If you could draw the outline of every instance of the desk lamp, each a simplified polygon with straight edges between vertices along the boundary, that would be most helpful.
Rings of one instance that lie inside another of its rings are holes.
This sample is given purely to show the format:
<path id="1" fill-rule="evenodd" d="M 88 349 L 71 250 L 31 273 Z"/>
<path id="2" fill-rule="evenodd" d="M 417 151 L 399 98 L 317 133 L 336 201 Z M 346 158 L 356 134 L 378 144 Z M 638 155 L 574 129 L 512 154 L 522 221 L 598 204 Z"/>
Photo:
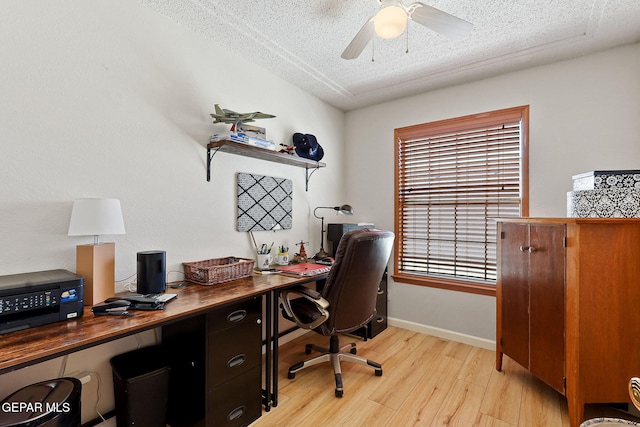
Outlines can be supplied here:
<path id="1" fill-rule="evenodd" d="M 325 252 L 323 245 L 324 239 L 324 216 L 319 218 L 315 212 L 319 209 L 332 209 L 336 211 L 341 214 L 348 215 L 353 215 L 353 209 L 350 205 L 346 204 L 341 206 L 329 207 L 318 207 L 314 209 L 314 216 L 319 219 L 321 219 L 321 246 L 319 252 L 314 255 L 313 259 L 320 260 L 329 257 L 329 254 Z"/>
<path id="2" fill-rule="evenodd" d="M 119 199 L 95 198 L 82 198 L 74 200 L 68 232 L 68 236 L 94 236 L 94 243 L 78 245 L 76 253 L 76 273 L 84 278 L 85 294 L 85 305 L 91 306 L 103 301 L 109 297 L 114 296 L 115 290 L 115 243 L 100 243 L 100 235 L 125 234 L 121 205 Z"/>

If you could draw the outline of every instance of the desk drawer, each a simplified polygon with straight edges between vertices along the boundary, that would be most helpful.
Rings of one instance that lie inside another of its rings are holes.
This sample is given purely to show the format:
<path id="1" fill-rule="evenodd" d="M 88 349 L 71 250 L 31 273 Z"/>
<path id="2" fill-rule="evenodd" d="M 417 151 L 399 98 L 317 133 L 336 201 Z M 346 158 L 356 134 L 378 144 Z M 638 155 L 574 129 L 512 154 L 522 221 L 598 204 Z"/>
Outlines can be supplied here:
<path id="1" fill-rule="evenodd" d="M 207 394 L 207 425 L 216 426 L 234 427 L 247 426 L 261 416 L 262 409 L 261 378 L 261 370 L 259 365 L 240 376 L 211 390 Z"/>
<path id="2" fill-rule="evenodd" d="M 261 298 L 256 297 L 248 300 L 244 300 L 234 303 L 228 304 L 213 310 L 207 315 L 208 329 L 211 331 L 219 331 L 233 327 L 251 323 L 255 324 L 257 320 L 261 318 Z"/>
<path id="3" fill-rule="evenodd" d="M 215 387 L 224 382 L 247 371 L 248 369 L 261 364 L 261 326 L 254 319 L 253 323 L 246 323 L 240 326 L 217 332 L 209 331 L 207 345 L 209 349 L 208 354 L 208 385 Z"/>

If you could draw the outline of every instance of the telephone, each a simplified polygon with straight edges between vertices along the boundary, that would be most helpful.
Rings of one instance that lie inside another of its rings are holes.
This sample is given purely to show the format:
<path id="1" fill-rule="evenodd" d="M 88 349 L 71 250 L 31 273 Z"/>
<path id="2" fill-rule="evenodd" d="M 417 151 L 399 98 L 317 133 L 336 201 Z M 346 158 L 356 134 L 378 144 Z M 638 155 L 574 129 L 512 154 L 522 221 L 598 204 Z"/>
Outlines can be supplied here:
<path id="1" fill-rule="evenodd" d="M 128 309 L 130 308 L 131 302 L 114 298 L 104 304 L 97 305 L 92 307 L 92 311 L 95 316 L 105 316 L 109 315 L 116 316 L 126 316 L 130 315 Z"/>
<path id="2" fill-rule="evenodd" d="M 154 298 L 143 296 L 145 295 L 133 294 L 135 295 L 130 295 L 107 298 L 104 303 L 109 303 L 120 300 L 126 301 L 130 303 L 129 310 L 164 310 L 164 303 Z"/>

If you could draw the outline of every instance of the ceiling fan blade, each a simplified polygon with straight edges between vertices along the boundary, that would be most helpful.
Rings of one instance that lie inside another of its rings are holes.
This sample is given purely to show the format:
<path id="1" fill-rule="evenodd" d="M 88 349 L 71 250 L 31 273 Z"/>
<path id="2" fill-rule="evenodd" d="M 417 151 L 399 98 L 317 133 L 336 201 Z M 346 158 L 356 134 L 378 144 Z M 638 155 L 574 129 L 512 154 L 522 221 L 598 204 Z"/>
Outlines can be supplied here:
<path id="1" fill-rule="evenodd" d="M 346 59 L 354 59 L 358 57 L 372 38 L 373 38 L 374 34 L 374 28 L 373 17 L 366 22 L 353 39 L 346 48 L 341 55 L 341 58 Z"/>
<path id="2" fill-rule="evenodd" d="M 469 34 L 473 28 L 473 24 L 435 8 L 418 2 L 412 4 L 407 8 L 409 11 L 409 17 L 416 22 L 429 28 L 451 39 L 457 40 L 462 38 Z"/>

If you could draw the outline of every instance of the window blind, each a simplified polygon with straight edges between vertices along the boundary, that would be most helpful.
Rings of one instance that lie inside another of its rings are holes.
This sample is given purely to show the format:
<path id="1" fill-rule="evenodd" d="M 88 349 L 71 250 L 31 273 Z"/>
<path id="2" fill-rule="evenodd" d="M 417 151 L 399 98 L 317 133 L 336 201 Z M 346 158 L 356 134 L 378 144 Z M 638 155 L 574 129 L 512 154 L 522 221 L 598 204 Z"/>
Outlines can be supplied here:
<path id="1" fill-rule="evenodd" d="M 423 276 L 431 276 L 476 281 L 495 286 L 496 274 L 496 217 L 517 217 L 521 215 L 522 199 L 523 119 L 520 111 L 505 110 L 451 121 L 449 126 L 441 122 L 396 130 L 396 233 L 398 242 L 396 248 L 396 273 Z"/>

